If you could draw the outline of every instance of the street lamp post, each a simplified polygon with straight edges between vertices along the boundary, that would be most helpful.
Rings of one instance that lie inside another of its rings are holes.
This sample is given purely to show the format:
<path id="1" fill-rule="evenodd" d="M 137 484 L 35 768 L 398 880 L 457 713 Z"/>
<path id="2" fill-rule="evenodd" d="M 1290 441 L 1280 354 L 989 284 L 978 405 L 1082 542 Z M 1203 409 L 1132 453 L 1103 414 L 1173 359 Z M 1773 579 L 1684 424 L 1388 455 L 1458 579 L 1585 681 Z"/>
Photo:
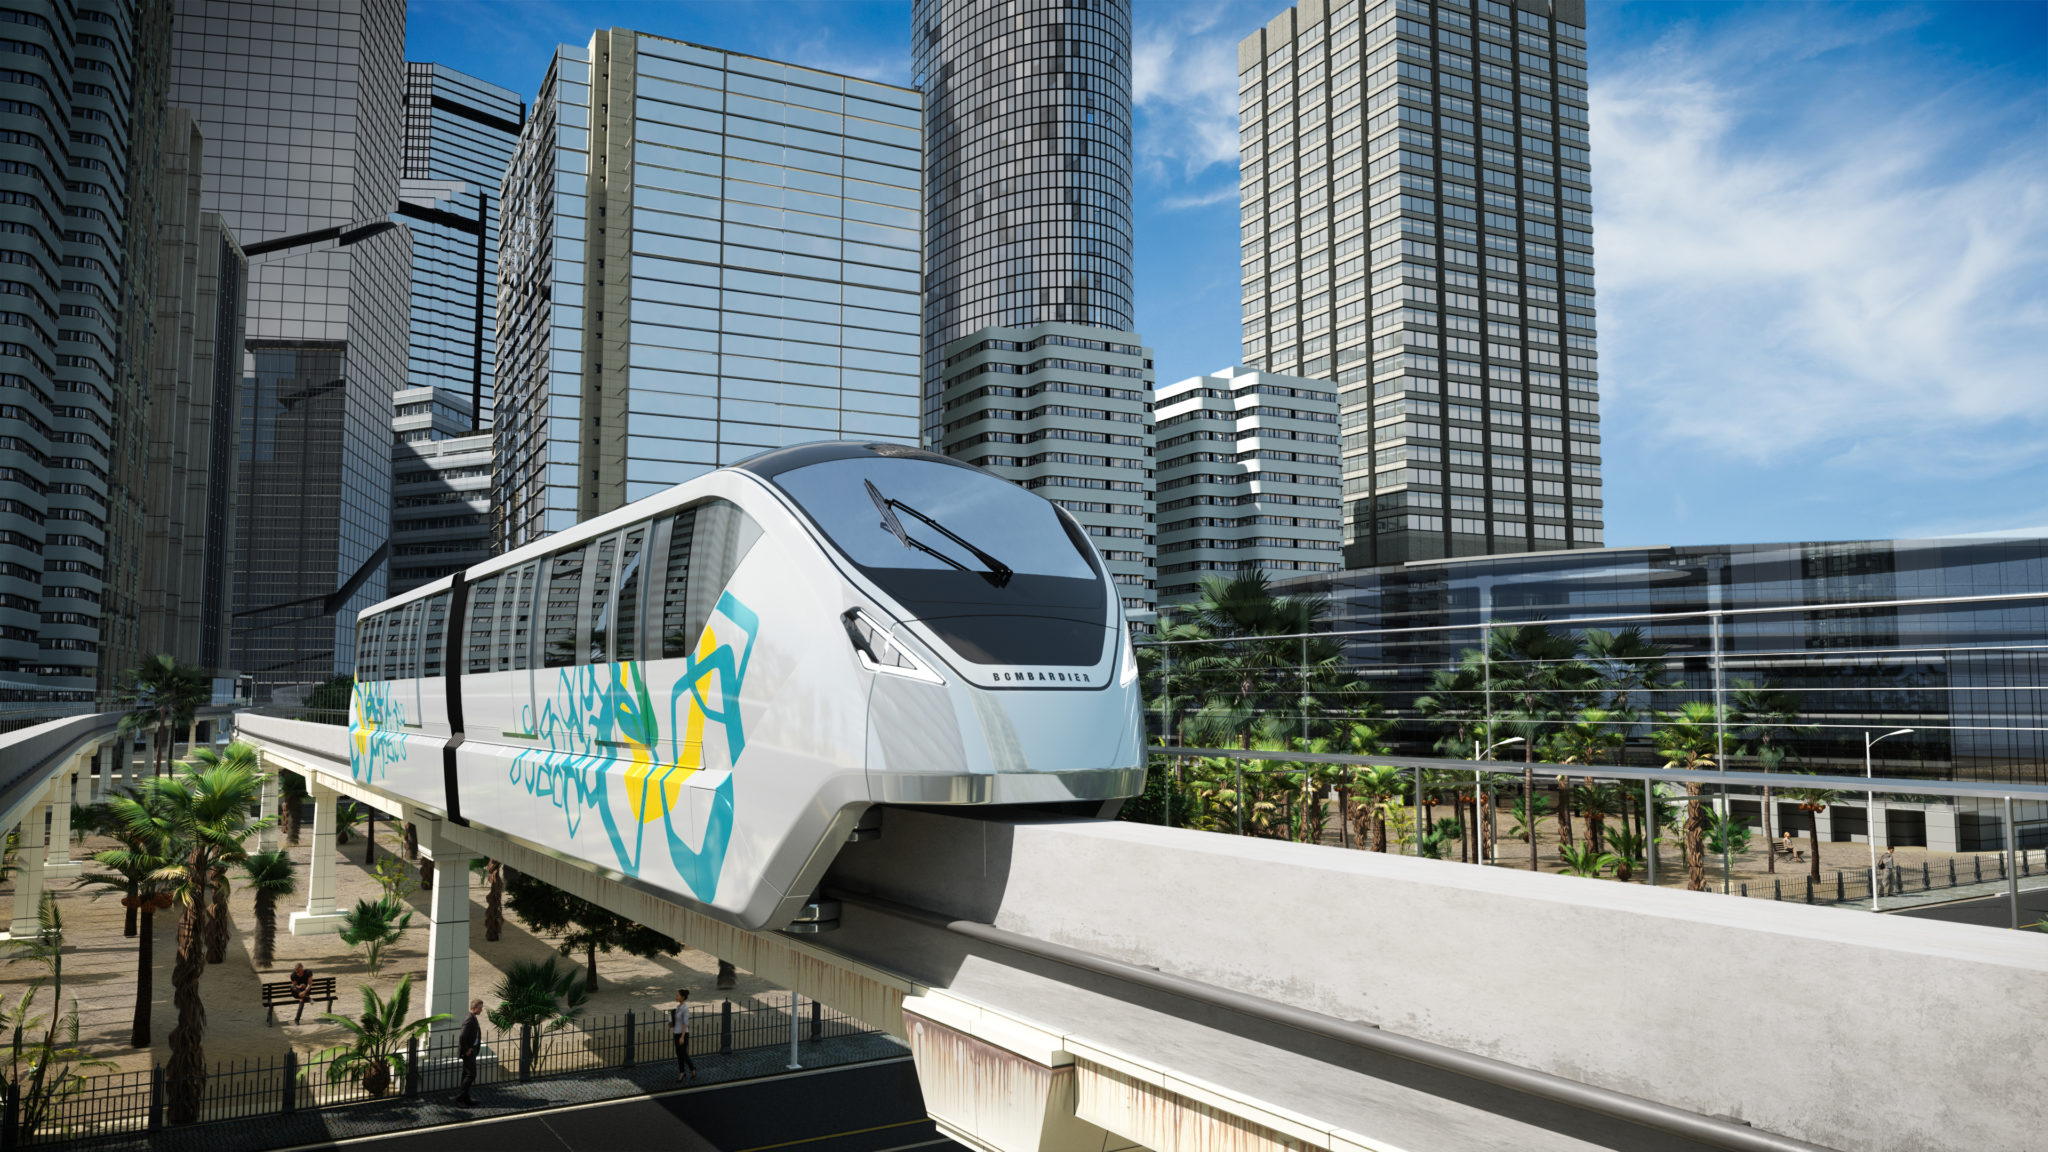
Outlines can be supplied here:
<path id="1" fill-rule="evenodd" d="M 1876 810 L 1874 789 L 1867 792 L 1866 809 L 1866 839 L 1869 847 L 1870 863 L 1871 908 L 1874 913 L 1879 908 L 1877 855 L 1875 849 Z M 1866 729 L 1866 782 L 1874 781 L 1872 762 L 1872 750 L 1874 744 L 1883 740 L 1912 733 L 1914 729 L 1896 730 L 1874 738 Z"/>
<path id="2" fill-rule="evenodd" d="M 1475 740 L 1475 748 L 1474 759 L 1475 763 L 1484 759 L 1485 755 L 1502 746 L 1524 742 L 1524 737 L 1510 737 L 1494 743 L 1482 750 L 1479 742 Z M 1475 835 L 1479 833 L 1478 824 L 1482 799 L 1483 778 L 1480 770 L 1475 769 L 1475 807 L 1474 811 Z M 1492 845 L 1494 853 L 1493 862 L 1497 864 L 1498 847 L 1497 838 Z M 1533 839 L 1533 828 L 1528 828 L 1530 834 Z M 1524 819 L 1526 824 L 1533 824 L 1533 821 Z"/>

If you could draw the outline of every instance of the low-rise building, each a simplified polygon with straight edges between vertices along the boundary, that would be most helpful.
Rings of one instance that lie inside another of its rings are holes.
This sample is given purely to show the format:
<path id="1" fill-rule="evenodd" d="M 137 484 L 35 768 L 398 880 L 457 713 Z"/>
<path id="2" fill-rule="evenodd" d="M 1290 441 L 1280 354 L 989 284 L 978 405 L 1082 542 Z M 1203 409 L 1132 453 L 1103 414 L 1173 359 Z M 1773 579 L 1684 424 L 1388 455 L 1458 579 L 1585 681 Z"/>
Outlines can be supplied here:
<path id="1" fill-rule="evenodd" d="M 1263 571 L 1276 578 L 1340 570 L 1343 544 L 1337 396 L 1329 382 L 1235 367 L 1161 387 L 1155 403 L 1158 592 L 1162 605 L 1196 597 L 1201 577 Z"/>

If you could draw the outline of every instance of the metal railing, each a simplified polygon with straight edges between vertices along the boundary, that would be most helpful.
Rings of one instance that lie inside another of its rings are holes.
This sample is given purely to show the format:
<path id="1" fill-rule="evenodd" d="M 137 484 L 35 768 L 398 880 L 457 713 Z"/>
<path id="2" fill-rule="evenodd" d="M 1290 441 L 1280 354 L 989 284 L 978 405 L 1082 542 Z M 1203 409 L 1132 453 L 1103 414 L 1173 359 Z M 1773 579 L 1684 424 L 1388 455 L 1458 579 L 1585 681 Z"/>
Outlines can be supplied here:
<path id="1" fill-rule="evenodd" d="M 387 1082 L 371 1085 L 360 1069 L 336 1076 L 330 1054 L 222 1062 L 204 1077 L 181 1081 L 162 1068 L 87 1077 L 49 1101 L 33 1130 L 21 1128 L 21 1107 L 9 1107 L 0 1126 L 0 1148 L 24 1147 L 159 1131 L 170 1127 L 246 1120 L 455 1091 L 462 1075 L 454 1030 L 438 1031 L 408 1047 L 407 1073 L 390 1068 Z M 673 1062 L 671 1019 L 663 1012 L 629 1013 L 583 1020 L 558 1030 L 485 1027 L 475 1085 L 485 1087 Z M 787 1008 L 736 1009 L 731 1001 L 691 1005 L 689 1051 L 694 1058 L 876 1033 L 875 1029 L 818 1002 L 799 999 L 794 1016 Z"/>

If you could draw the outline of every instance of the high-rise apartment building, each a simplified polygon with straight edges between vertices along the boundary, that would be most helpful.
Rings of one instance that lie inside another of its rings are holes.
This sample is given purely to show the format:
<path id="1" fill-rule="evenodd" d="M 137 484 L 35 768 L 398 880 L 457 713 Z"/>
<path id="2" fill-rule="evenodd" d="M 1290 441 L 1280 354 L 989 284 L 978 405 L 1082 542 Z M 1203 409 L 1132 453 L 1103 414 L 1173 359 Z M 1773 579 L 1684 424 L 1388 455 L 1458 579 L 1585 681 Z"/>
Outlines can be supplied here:
<path id="1" fill-rule="evenodd" d="M 914 91 L 619 29 L 598 30 L 586 48 L 558 48 L 506 179 L 497 403 L 496 547 L 513 547 L 764 449 L 813 440 L 866 439 L 913 443 L 917 440 L 920 98 Z"/>
<path id="2" fill-rule="evenodd" d="M 1245 359 L 1251 366 L 1336 382 L 1341 407 L 1346 563 L 1354 567 L 1436 557 L 1596 546 L 1602 544 L 1597 364 L 1583 0 L 1382 0 L 1303 0 L 1239 44 Z"/>
<path id="3" fill-rule="evenodd" d="M 114 475 L 133 476 L 146 452 L 145 370 L 151 306 L 147 279 L 138 293 L 129 279 L 152 265 L 153 215 L 137 198 L 154 191 L 145 158 L 134 152 L 158 142 L 165 5 L 107 0 L 9 0 L 0 29 L 0 230 L 0 711 L 10 704 L 59 701 L 86 706 L 100 677 L 106 632 L 123 632 L 134 647 L 136 606 L 118 593 L 135 591 L 139 562 L 133 550 L 110 572 L 116 520 L 139 524 L 143 515 L 132 484 L 115 491 Z"/>
<path id="4" fill-rule="evenodd" d="M 410 329 L 406 385 L 444 389 L 464 396 L 477 428 L 489 429 L 495 385 L 497 282 L 501 188 L 523 123 L 526 108 L 520 95 L 437 64 L 412 62 L 407 65 L 403 170 L 397 214 L 412 234 Z"/>
<path id="5" fill-rule="evenodd" d="M 179 0 L 173 39 L 172 104 L 192 109 L 208 144 L 204 205 L 227 221 L 250 260 L 238 452 L 234 666 L 255 679 L 259 700 L 275 689 L 297 691 L 352 668 L 355 612 L 384 596 L 390 520 L 390 400 L 406 380 L 407 332 L 398 303 L 407 299 L 410 233 L 389 221 L 399 204 L 406 82 L 404 0 Z"/>
<path id="6" fill-rule="evenodd" d="M 402 390 L 394 397 L 392 461 L 393 504 L 390 591 L 393 596 L 488 559 L 491 554 L 492 435 L 475 431 L 475 418 L 464 396 L 450 389 L 419 387 Z"/>
<path id="7" fill-rule="evenodd" d="M 1128 0 L 916 0 L 912 20 L 915 83 L 926 93 L 923 435 L 932 448 L 984 466 L 1044 495 L 1072 513 L 1102 549 L 1128 609 L 1141 611 L 1153 602 L 1150 357 L 1133 327 L 1131 17 Z"/>
<path id="8" fill-rule="evenodd" d="M 1205 575 L 1233 576 L 1261 570 L 1276 579 L 1341 569 L 1342 539 L 1337 395 L 1328 382 L 1234 367 L 1159 388 L 1156 403 L 1158 593 L 1162 603 L 1196 598 Z"/>

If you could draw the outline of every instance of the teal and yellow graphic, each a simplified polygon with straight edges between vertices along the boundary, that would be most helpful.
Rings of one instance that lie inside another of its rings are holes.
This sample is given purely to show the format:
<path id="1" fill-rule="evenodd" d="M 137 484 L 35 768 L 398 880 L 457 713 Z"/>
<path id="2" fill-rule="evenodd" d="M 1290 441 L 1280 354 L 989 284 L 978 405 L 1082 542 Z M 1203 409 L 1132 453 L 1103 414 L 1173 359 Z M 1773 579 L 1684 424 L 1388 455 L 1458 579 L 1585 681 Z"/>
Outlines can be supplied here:
<path id="1" fill-rule="evenodd" d="M 697 847 L 691 848 L 681 831 L 691 820 L 685 787 L 691 776 L 707 769 L 707 729 L 714 725 L 722 737 L 724 768 L 736 768 L 746 746 L 739 701 L 759 627 L 758 615 L 726 591 L 671 689 L 665 709 L 654 699 L 641 661 L 586 665 L 558 670 L 554 686 L 536 700 L 523 728 L 546 742 L 547 748 L 523 752 L 511 762 L 510 783 L 560 809 L 571 841 L 583 834 L 587 814 L 595 813 L 623 874 L 642 877 L 650 828 L 657 826 L 656 844 L 697 899 L 714 901 L 734 822 L 734 784 L 729 774 L 712 791 Z"/>
<path id="2" fill-rule="evenodd" d="M 395 696 L 393 689 L 399 683 L 410 685 L 411 681 L 375 681 L 356 684 L 352 692 L 349 721 L 351 776 L 359 782 L 375 783 L 381 767 L 388 777 L 390 764 L 404 760 L 406 735 L 405 727 L 407 719 L 404 707 Z"/>

